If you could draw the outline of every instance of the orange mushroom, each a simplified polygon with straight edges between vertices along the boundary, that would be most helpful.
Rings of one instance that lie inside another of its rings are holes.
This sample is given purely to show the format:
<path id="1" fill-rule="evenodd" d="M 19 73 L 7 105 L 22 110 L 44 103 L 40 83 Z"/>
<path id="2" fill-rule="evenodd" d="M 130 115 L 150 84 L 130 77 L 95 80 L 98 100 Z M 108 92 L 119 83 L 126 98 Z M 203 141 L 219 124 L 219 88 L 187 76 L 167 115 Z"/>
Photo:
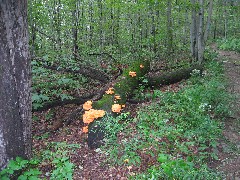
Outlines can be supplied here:
<path id="1" fill-rule="evenodd" d="M 136 72 L 130 71 L 129 74 L 131 77 L 135 77 L 136 76 Z"/>
<path id="2" fill-rule="evenodd" d="M 117 100 L 120 100 L 121 99 L 120 95 L 116 95 L 113 97 Z"/>
<path id="3" fill-rule="evenodd" d="M 87 133 L 88 131 L 88 126 L 86 126 L 82 128 L 83 133 Z"/>
<path id="4" fill-rule="evenodd" d="M 112 107 L 112 111 L 118 113 L 120 113 L 121 109 L 121 105 L 119 104 L 113 104 Z"/>
<path id="5" fill-rule="evenodd" d="M 83 122 L 86 123 L 90 123 L 94 121 L 94 119 L 96 119 L 100 117 L 103 117 L 105 115 L 105 111 L 103 110 L 98 110 L 90 109 L 89 111 L 85 111 L 85 113 L 83 115 Z"/>
<path id="6" fill-rule="evenodd" d="M 95 118 L 98 119 L 96 118 L 103 117 L 105 115 L 105 111 L 103 110 L 94 110 L 94 114 L 93 112 Z"/>
<path id="7" fill-rule="evenodd" d="M 83 113 L 83 121 L 84 123 L 88 123 L 88 124 L 94 121 L 94 115 L 89 113 L 88 112 L 90 111 L 86 111 L 84 115 Z"/>
<path id="8" fill-rule="evenodd" d="M 106 92 L 105 90 L 106 94 L 114 94 L 114 88 L 109 88 Z"/>
<path id="9" fill-rule="evenodd" d="M 92 101 L 88 101 L 83 104 L 83 109 L 86 110 L 90 110 L 92 107 Z"/>

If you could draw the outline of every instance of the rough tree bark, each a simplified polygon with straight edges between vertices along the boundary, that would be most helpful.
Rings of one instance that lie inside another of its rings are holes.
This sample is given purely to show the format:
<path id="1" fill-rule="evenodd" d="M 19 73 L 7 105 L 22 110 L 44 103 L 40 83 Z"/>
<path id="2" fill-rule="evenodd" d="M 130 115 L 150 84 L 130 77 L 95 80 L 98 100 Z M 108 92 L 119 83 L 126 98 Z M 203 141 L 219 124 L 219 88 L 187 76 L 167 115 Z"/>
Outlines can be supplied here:
<path id="1" fill-rule="evenodd" d="M 19 156 L 26 158 L 31 157 L 31 114 L 30 73 L 30 60 L 28 48 L 27 15 L 27 0 L 0 0 L 0 169 L 4 168 L 7 164 L 9 160 Z"/>

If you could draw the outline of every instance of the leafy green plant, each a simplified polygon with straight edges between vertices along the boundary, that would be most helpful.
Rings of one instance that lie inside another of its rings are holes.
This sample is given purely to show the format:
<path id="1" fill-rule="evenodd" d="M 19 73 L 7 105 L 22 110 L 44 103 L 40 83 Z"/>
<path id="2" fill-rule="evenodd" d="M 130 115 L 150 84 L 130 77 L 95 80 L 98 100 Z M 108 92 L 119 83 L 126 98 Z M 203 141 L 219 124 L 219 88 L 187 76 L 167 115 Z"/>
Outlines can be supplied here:
<path id="1" fill-rule="evenodd" d="M 14 177 L 16 178 L 16 175 L 18 180 L 33 180 L 40 179 L 39 176 L 40 175 L 42 174 L 36 167 L 37 164 L 39 164 L 39 160 L 35 159 L 29 160 L 24 160 L 23 158 L 19 157 L 18 157 L 14 160 L 10 160 L 7 167 L 0 172 L 0 179 L 3 180 L 9 180 Z"/>
<path id="2" fill-rule="evenodd" d="M 61 179 L 69 180 L 73 179 L 74 164 L 70 162 L 70 160 L 68 154 L 71 152 L 75 150 L 73 149 L 79 148 L 79 145 L 73 144 L 67 144 L 64 142 L 61 143 L 57 142 L 53 142 L 49 144 L 48 145 L 48 150 L 43 151 L 42 157 L 43 157 L 42 161 L 45 161 L 50 164 L 54 167 L 50 173 L 50 179 L 56 180 Z"/>
<path id="3" fill-rule="evenodd" d="M 198 168 L 194 167 L 194 163 L 190 161 L 181 159 L 173 159 L 175 160 L 165 158 L 169 156 L 161 154 L 162 157 L 157 158 L 161 164 L 159 165 L 161 166 L 154 166 L 150 167 L 147 171 L 147 173 L 143 173 L 129 178 L 132 179 L 140 180 L 155 179 L 214 179 L 218 180 L 222 179 L 220 173 L 213 172 L 213 171 L 209 169 L 206 165 L 199 167 Z"/>
<path id="4" fill-rule="evenodd" d="M 53 168 L 51 172 L 49 172 L 50 179 L 55 180 L 61 179 L 65 180 L 69 180 L 73 179 L 74 164 L 70 162 L 69 156 L 68 154 L 73 151 L 77 148 L 79 148 L 79 145 L 73 144 L 67 144 L 63 142 L 61 143 L 55 142 L 51 142 L 53 143 L 48 144 L 48 150 L 43 151 L 41 155 L 38 159 L 25 160 L 20 157 L 17 157 L 16 160 L 11 160 L 6 168 L 0 172 L 0 179 L 3 180 L 9 180 L 14 177 L 15 178 L 19 180 L 35 180 L 40 179 L 39 176 L 43 173 L 37 168 L 39 164 L 48 164 L 52 166 Z"/>

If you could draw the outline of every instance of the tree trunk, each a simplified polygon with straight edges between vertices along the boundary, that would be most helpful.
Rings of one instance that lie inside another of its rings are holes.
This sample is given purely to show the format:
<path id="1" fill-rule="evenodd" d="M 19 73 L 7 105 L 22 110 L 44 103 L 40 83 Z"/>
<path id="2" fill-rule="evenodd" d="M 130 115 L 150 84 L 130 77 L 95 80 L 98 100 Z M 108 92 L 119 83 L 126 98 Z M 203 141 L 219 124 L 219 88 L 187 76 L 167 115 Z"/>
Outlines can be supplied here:
<path id="1" fill-rule="evenodd" d="M 199 0 L 200 9 L 199 14 L 199 20 L 198 35 L 198 62 L 201 63 L 202 63 L 204 56 L 203 58 L 204 54 L 204 38 L 203 40 L 204 36 L 203 30 L 204 26 L 204 0 Z"/>
<path id="2" fill-rule="evenodd" d="M 191 45 L 190 50 L 191 48 L 191 54 L 194 59 L 197 60 L 197 32 L 196 17 L 197 19 L 196 12 L 196 4 L 195 0 L 191 0 L 191 3 L 193 7 L 192 6 L 191 22 L 191 26 L 190 30 L 191 36 L 190 34 Z"/>
<path id="3" fill-rule="evenodd" d="M 171 20 L 172 16 L 172 0 L 168 0 L 167 3 L 167 52 L 168 56 L 171 56 L 172 55 L 173 45 L 173 40 L 172 25 L 172 18 Z"/>
<path id="4" fill-rule="evenodd" d="M 204 35 L 204 42 L 206 43 L 210 30 L 211 22 L 212 13 L 213 9 L 213 0 L 210 0 L 209 4 L 208 15 L 206 27 Z"/>
<path id="5" fill-rule="evenodd" d="M 75 61 L 77 61 L 78 47 L 78 32 L 79 16 L 79 5 L 78 1 L 76 1 L 74 2 L 75 6 L 74 4 L 74 9 L 72 11 L 73 24 L 72 31 L 73 35 L 72 33 L 73 41 L 73 56 Z"/>
<path id="6" fill-rule="evenodd" d="M 0 0 L 0 106 L 0 169 L 6 167 L 8 161 L 18 156 L 25 158 L 29 158 L 31 155 L 31 114 L 30 73 L 30 60 L 28 48 L 27 15 L 27 0 Z"/>

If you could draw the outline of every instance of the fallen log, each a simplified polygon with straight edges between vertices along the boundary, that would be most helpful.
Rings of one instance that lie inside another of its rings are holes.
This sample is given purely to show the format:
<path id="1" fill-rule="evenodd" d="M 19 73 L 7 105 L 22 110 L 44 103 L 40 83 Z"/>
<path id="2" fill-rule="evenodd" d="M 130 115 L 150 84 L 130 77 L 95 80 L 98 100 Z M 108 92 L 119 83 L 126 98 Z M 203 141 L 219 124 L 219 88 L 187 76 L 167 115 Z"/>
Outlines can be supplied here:
<path id="1" fill-rule="evenodd" d="M 184 79 L 188 79 L 191 75 L 191 74 L 194 69 L 202 71 L 203 70 L 203 66 L 201 65 L 194 65 L 192 66 L 187 68 L 183 68 L 175 70 L 176 71 L 162 73 L 152 74 L 152 75 L 150 74 L 146 77 L 148 81 L 148 85 L 151 86 L 156 86 L 167 85 L 175 83 L 180 81 Z"/>
<path id="2" fill-rule="evenodd" d="M 113 87 L 115 94 L 119 95 L 122 98 L 116 102 L 120 105 L 125 104 L 127 98 L 133 91 L 138 85 L 138 78 L 134 78 L 130 77 L 128 73 L 133 70 L 137 72 L 137 76 L 140 77 L 144 76 L 149 70 L 149 62 L 137 62 L 125 70 L 124 69 L 123 75 L 119 78 L 117 83 Z M 178 82 L 182 80 L 182 79 L 186 79 L 190 77 L 193 70 L 196 69 L 202 71 L 202 66 L 196 65 L 189 68 L 182 68 L 172 72 L 149 76 L 147 76 L 149 86 L 156 86 Z M 94 149 L 92 148 L 97 148 L 104 144 L 103 140 L 106 136 L 105 128 L 103 124 L 101 124 L 101 118 L 89 124 L 88 140 L 88 144 L 89 148 Z M 110 95 L 105 94 L 100 100 L 93 103 L 93 108 L 98 109 L 105 110 L 111 117 L 117 115 L 111 111 L 112 106 L 114 103 L 114 97 Z M 140 69 L 140 64 L 144 64 L 144 69 Z"/>
<path id="3" fill-rule="evenodd" d="M 114 92 L 114 94 L 109 93 L 104 95 L 103 96 L 100 100 L 93 102 L 93 106 L 92 104 L 93 109 L 102 110 L 104 110 L 108 115 L 112 116 L 116 116 L 118 112 L 112 112 L 112 108 L 114 104 L 119 107 L 125 105 L 127 98 L 139 84 L 139 77 L 143 76 L 149 71 L 150 67 L 150 62 L 148 61 L 136 61 L 129 66 L 129 67 L 124 70 L 122 75 L 116 79 L 116 83 L 111 87 Z M 105 135 L 104 125 L 101 124 L 101 119 L 98 119 L 93 122 L 89 124 L 88 139 L 88 146 L 91 148 L 96 148 L 102 145 L 103 144 L 103 140 L 106 134 Z M 114 97 L 118 96 L 118 98 L 117 99 Z"/>
<path id="4" fill-rule="evenodd" d="M 149 69 L 149 63 L 144 61 L 144 64 L 140 62 L 136 62 L 124 71 L 122 76 L 119 77 L 113 82 L 108 83 L 105 87 L 101 88 L 94 96 L 93 98 L 89 97 L 88 99 L 85 94 L 84 102 L 91 99 L 93 102 L 93 109 L 100 109 L 104 110 L 111 116 L 117 115 L 111 111 L 111 108 L 114 103 L 114 96 L 112 95 L 105 94 L 105 92 L 109 87 L 113 87 L 115 91 L 114 95 L 118 95 L 122 98 L 116 102 L 120 104 L 125 104 L 127 99 L 132 93 L 134 89 L 138 86 L 138 82 L 139 78 L 135 77 L 129 76 L 129 71 L 135 71 L 135 67 L 137 69 L 136 74 L 139 77 L 140 77 L 147 73 Z M 157 86 L 174 83 L 190 77 L 193 70 L 196 69 L 202 71 L 203 67 L 198 65 L 193 65 L 192 67 L 186 68 L 182 68 L 172 72 L 166 72 L 162 74 L 147 75 L 148 83 L 149 86 Z M 90 148 L 97 148 L 103 144 L 102 141 L 105 135 L 103 126 L 99 127 L 99 122 L 101 122 L 101 119 L 89 124 L 88 144 Z M 77 110 L 70 114 L 69 116 L 62 120 L 62 126 L 70 124 L 73 120 L 79 119 L 83 112 L 82 105 Z M 140 68 L 140 64 L 144 65 L 144 70 Z M 81 103 L 83 103 L 82 99 Z M 58 129 L 53 129 L 56 130 Z"/>

